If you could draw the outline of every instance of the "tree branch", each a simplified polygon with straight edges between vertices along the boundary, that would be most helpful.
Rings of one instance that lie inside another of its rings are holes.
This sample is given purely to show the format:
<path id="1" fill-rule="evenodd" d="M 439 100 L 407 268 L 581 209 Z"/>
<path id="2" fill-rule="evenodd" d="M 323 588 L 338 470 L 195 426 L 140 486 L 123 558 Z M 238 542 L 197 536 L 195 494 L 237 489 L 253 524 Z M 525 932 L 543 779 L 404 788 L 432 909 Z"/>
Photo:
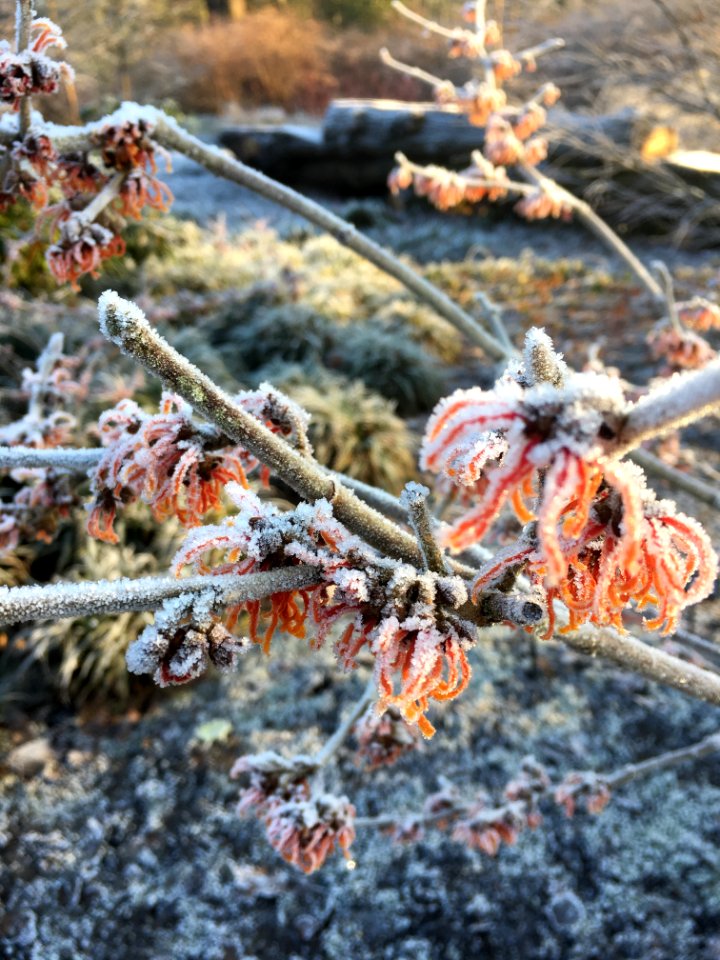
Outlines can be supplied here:
<path id="1" fill-rule="evenodd" d="M 46 468 L 71 472 L 83 473 L 97 465 L 105 451 L 100 449 L 40 448 L 35 448 L 20 446 L 0 447 L 0 469 L 27 469 Z"/>
<path id="2" fill-rule="evenodd" d="M 35 620 L 56 620 L 90 615 L 95 616 L 132 611 L 155 609 L 166 600 L 188 593 L 216 592 L 218 606 L 249 600 L 259 600 L 274 593 L 300 589 L 319 582 L 320 575 L 316 567 L 296 566 L 267 572 L 243 575 L 202 576 L 180 579 L 169 577 L 152 577 L 76 583 L 62 583 L 43 586 L 0 587 L 0 626 Z"/>
<path id="3" fill-rule="evenodd" d="M 699 371 L 685 374 L 677 374 L 668 380 L 665 386 L 640 399 L 631 410 L 625 423 L 608 452 L 614 457 L 622 457 L 645 441 L 672 431 L 711 414 L 720 412 L 720 361 L 715 361 Z"/>
<path id="4" fill-rule="evenodd" d="M 101 296 L 99 305 L 101 331 L 126 353 L 169 386 L 234 441 L 241 444 L 275 472 L 299 495 L 310 502 L 325 498 L 332 502 L 335 516 L 350 529 L 385 554 L 422 566 L 423 558 L 419 548 L 411 536 L 361 501 L 349 490 L 333 479 L 314 462 L 295 451 L 251 415 L 238 406 L 230 397 L 169 345 L 150 325 L 141 310 L 109 290 Z"/>
<path id="5" fill-rule="evenodd" d="M 720 706 L 720 676 L 698 667 L 644 643 L 631 635 L 622 635 L 610 628 L 601 628 L 590 625 L 556 638 L 573 649 L 592 657 L 601 657 L 656 682 L 669 686 L 697 699 Z"/>
<path id="6" fill-rule="evenodd" d="M 29 48 L 30 43 L 31 27 L 33 16 L 33 0 L 16 0 L 16 49 L 18 54 Z M 31 122 L 32 102 L 30 96 L 23 96 L 20 102 L 19 123 L 20 136 L 23 140 L 29 130 Z"/>
<path id="7" fill-rule="evenodd" d="M 297 214 L 326 231 L 338 241 L 399 281 L 422 301 L 429 305 L 493 358 L 498 360 L 507 359 L 507 348 L 482 328 L 472 316 L 464 311 L 448 297 L 390 252 L 363 235 L 351 225 L 316 203 L 211 147 L 189 134 L 167 118 L 160 116 L 152 133 L 153 139 L 167 148 L 180 152 L 216 175 L 246 187 Z"/>

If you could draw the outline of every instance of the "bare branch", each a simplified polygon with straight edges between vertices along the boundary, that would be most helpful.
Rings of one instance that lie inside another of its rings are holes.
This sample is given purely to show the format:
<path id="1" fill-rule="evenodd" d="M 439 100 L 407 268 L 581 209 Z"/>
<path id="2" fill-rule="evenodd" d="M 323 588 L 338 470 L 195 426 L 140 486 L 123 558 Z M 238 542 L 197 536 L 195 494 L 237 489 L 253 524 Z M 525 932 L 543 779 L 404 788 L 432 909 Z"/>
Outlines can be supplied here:
<path id="1" fill-rule="evenodd" d="M 169 577 L 153 577 L 77 583 L 62 583 L 43 586 L 0 587 L 0 624 L 4 625 L 35 620 L 56 620 L 83 616 L 112 614 L 130 611 L 156 609 L 166 600 L 188 593 L 215 591 L 218 606 L 249 600 L 258 600 L 281 591 L 298 590 L 318 582 L 320 575 L 315 567 L 297 566 L 266 572 L 246 575 L 202 576 L 180 579 Z"/>
<path id="2" fill-rule="evenodd" d="M 398 72 L 435 87 L 444 83 L 443 78 L 434 75 L 418 67 L 404 63 L 398 60 L 391 55 L 388 49 L 383 47 L 379 52 L 379 57 L 382 63 Z"/>
<path id="3" fill-rule="evenodd" d="M 377 697 L 377 689 L 374 677 L 371 676 L 362 695 L 353 706 L 331 737 L 327 741 L 323 747 L 313 758 L 318 768 L 326 765 L 340 749 L 352 730 L 354 725 L 367 708 Z"/>
<path id="4" fill-rule="evenodd" d="M 677 689 L 689 696 L 720 706 L 720 676 L 698 667 L 644 643 L 631 635 L 622 635 L 610 628 L 600 628 L 590 625 L 556 638 L 573 649 L 593 657 L 601 657 L 652 680 Z"/>
<path id="5" fill-rule="evenodd" d="M 688 761 L 704 758 L 720 751 L 720 733 L 716 732 L 701 740 L 686 747 L 673 750 L 637 763 L 629 764 L 608 775 L 603 776 L 603 781 L 611 788 L 617 788 L 637 779 Z"/>
<path id="6" fill-rule="evenodd" d="M 668 380 L 666 385 L 639 400 L 631 410 L 624 425 L 612 445 L 611 454 L 614 458 L 623 456 L 646 440 L 665 434 L 711 414 L 720 412 L 720 361 L 715 361 L 699 371 L 685 374 L 677 374 Z"/>
<path id="7" fill-rule="evenodd" d="M 590 205 L 562 187 L 554 181 L 527 164 L 519 164 L 518 168 L 526 179 L 541 188 L 546 187 L 559 195 L 577 214 L 580 220 L 626 263 L 657 302 L 666 304 L 666 297 L 662 288 L 640 260 L 610 227 L 595 212 Z"/>
<path id="8" fill-rule="evenodd" d="M 442 26 L 436 22 L 421 15 L 412 10 L 399 0 L 392 0 L 391 6 L 401 15 L 420 26 L 424 29 L 450 40 L 456 39 L 465 35 L 472 36 L 472 34 L 463 28 L 447 28 Z"/>
<path id="9" fill-rule="evenodd" d="M 27 469 L 46 468 L 71 472 L 83 473 L 97 465 L 102 457 L 104 451 L 100 449 L 38 448 L 16 446 L 12 447 L 0 447 L 0 469 Z"/>

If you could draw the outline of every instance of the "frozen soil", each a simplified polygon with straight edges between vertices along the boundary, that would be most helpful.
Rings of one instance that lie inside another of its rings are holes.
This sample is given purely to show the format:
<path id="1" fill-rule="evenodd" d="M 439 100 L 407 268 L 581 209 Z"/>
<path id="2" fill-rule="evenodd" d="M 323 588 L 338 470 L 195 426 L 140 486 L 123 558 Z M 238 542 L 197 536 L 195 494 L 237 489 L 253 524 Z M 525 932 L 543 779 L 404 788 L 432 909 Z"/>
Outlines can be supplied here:
<path id="1" fill-rule="evenodd" d="M 237 789 L 226 774 L 236 754 L 262 749 L 312 750 L 332 729 L 338 702 L 344 708 L 362 690 L 360 677 L 340 679 L 330 654 L 308 655 L 301 642 L 276 642 L 271 659 L 250 653 L 238 674 L 160 697 L 147 715 L 108 721 L 57 715 L 22 731 L 49 741 L 42 772 L 4 775 L 0 805 L 1 957 L 40 960 L 115 960 L 119 957 L 226 960 L 245 958 L 456 960 L 467 957 L 594 960 L 613 958 L 713 960 L 720 949 L 720 756 L 626 786 L 599 817 L 579 813 L 571 820 L 550 805 L 540 828 L 490 859 L 435 831 L 407 848 L 366 829 L 353 845 L 354 870 L 337 856 L 309 878 L 289 867 L 269 848 L 257 823 L 235 815 Z M 547 646 L 534 659 L 527 638 L 509 635 L 493 644 L 481 644 L 474 657 L 474 680 L 462 700 L 435 711 L 439 732 L 423 751 L 370 776 L 355 766 L 350 748 L 328 780 L 329 788 L 348 794 L 362 814 L 412 811 L 444 775 L 470 795 L 480 784 L 498 792 L 523 756 L 531 752 L 558 776 L 575 767 L 605 769 L 689 742 L 716 728 L 716 710 Z M 198 724 L 218 717 L 233 725 L 229 741 L 208 746 L 196 738 Z"/>
<path id="2" fill-rule="evenodd" d="M 236 756 L 270 748 L 286 754 L 316 750 L 364 687 L 364 671 L 341 675 L 329 650 L 309 653 L 304 642 L 276 637 L 270 659 L 253 650 L 232 676 L 214 676 L 178 691 L 160 691 L 145 710 L 74 712 L 51 703 L 31 710 L 20 701 L 5 703 L 5 726 L 0 729 L 0 952 L 1 960 L 155 960 L 379 960 L 719 960 L 720 943 L 720 755 L 676 768 L 620 789 L 600 816 L 578 812 L 573 820 L 549 803 L 543 824 L 492 859 L 432 830 L 416 845 L 400 846 L 372 830 L 359 831 L 350 868 L 338 855 L 308 878 L 286 865 L 268 845 L 257 822 L 236 816 L 237 787 L 227 775 Z M 533 645 L 526 635 L 509 633 L 480 643 L 473 654 L 474 680 L 461 698 L 432 712 L 439 731 L 431 742 L 393 767 L 368 774 L 355 761 L 352 740 L 327 776 L 327 788 L 348 795 L 361 815 L 415 811 L 444 776 L 469 797 L 482 786 L 497 796 L 525 756 L 532 753 L 556 779 L 573 769 L 607 770 L 695 741 L 717 729 L 717 709 L 547 644 Z M 377 236 L 424 260 L 463 259 L 468 251 L 517 258 L 527 245 L 546 258 L 579 252 L 593 266 L 608 266 L 601 251 L 580 232 L 547 232 L 500 223 L 481 228 L 468 218 L 436 220 L 425 212 L 410 220 L 373 203 L 348 211 Z M 573 362 L 582 362 L 589 344 L 605 336 L 608 359 L 642 381 L 648 359 L 639 334 L 628 326 L 627 292 L 620 288 L 603 291 L 608 311 L 563 323 L 563 304 L 548 303 L 539 287 L 508 313 L 514 332 L 541 317 Z M 206 220 L 225 210 L 231 227 L 271 214 L 255 199 L 235 204 L 238 191 L 178 168 L 171 185 L 178 196 L 176 211 Z M 709 425 L 688 435 L 706 479 L 718 478 L 718 433 Z M 706 604 L 686 617 L 685 625 L 708 638 L 717 636 L 718 607 Z M 228 721 L 231 732 L 226 740 L 206 744 L 197 728 L 209 720 Z M 679 506 L 719 532 L 709 509 L 679 496 Z M 290 219 L 280 220 L 280 230 L 306 229 Z M 25 764 L 18 764 L 17 748 L 26 744 Z"/>

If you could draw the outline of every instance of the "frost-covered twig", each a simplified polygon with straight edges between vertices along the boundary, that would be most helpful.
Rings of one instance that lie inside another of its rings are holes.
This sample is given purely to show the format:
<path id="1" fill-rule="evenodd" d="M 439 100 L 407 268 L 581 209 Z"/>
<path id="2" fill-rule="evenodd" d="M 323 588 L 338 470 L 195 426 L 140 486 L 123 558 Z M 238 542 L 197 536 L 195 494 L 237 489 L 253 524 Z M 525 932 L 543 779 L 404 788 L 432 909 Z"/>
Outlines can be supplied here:
<path id="1" fill-rule="evenodd" d="M 686 762 L 704 758 L 720 751 L 720 732 L 716 732 L 701 740 L 685 747 L 664 753 L 640 762 L 628 764 L 609 774 L 602 776 L 603 781 L 611 788 L 616 788 L 624 785 L 634 780 Z"/>
<path id="2" fill-rule="evenodd" d="M 585 787 L 588 793 L 595 787 L 602 799 L 596 812 L 603 807 L 609 798 L 609 792 L 633 781 L 681 764 L 701 759 L 720 752 L 720 733 L 716 732 L 688 746 L 660 754 L 643 761 L 628 764 L 606 774 L 585 771 L 572 773 L 563 781 L 553 783 L 546 775 L 544 780 L 535 779 L 532 801 L 536 804 L 544 799 L 553 798 L 567 809 L 567 793 L 564 797 L 561 790 L 568 786 Z M 362 828 L 389 829 L 408 823 L 415 827 L 449 826 L 462 818 L 472 817 L 476 828 L 501 822 L 510 812 L 511 820 L 518 801 L 511 799 L 499 806 L 478 806 L 477 801 L 464 802 L 453 789 L 445 789 L 438 797 L 440 802 L 433 803 L 432 796 L 425 809 L 416 813 L 392 814 L 355 818 L 355 826 Z"/>
<path id="3" fill-rule="evenodd" d="M 426 487 L 414 482 L 410 482 L 406 485 L 401 497 L 401 503 L 406 507 L 409 520 L 416 536 L 423 555 L 425 568 L 436 573 L 443 574 L 449 572 L 445 557 L 438 545 L 434 535 L 432 519 L 427 506 L 427 498 L 430 492 Z"/>
<path id="4" fill-rule="evenodd" d="M 0 587 L 0 626 L 34 620 L 56 620 L 90 615 L 94 616 L 157 608 L 166 600 L 184 595 L 212 591 L 216 593 L 218 606 L 250 600 L 259 600 L 279 592 L 297 590 L 319 582 L 318 569 L 308 566 L 296 566 L 289 568 L 240 576 L 232 575 L 211 577 L 199 576 L 182 579 L 171 577 L 153 577 L 77 583 L 63 583 L 41 586 Z"/>
<path id="5" fill-rule="evenodd" d="M 297 214 L 325 230 L 338 241 L 402 283 L 411 292 L 434 309 L 474 343 L 480 346 L 494 359 L 505 359 L 508 355 L 507 348 L 480 326 L 477 321 L 431 283 L 426 280 L 389 251 L 360 233 L 355 227 L 316 203 L 202 142 L 168 119 L 158 119 L 152 138 L 167 148 L 178 151 L 218 176 L 246 187 Z"/>
<path id="6" fill-rule="evenodd" d="M 384 47 L 379 50 L 379 58 L 382 63 L 398 72 L 434 86 L 438 86 L 443 83 L 443 79 L 413 65 L 407 64 L 398 60 L 392 56 L 387 48 Z"/>
<path id="7" fill-rule="evenodd" d="M 446 39 L 453 40 L 469 32 L 462 28 L 447 28 L 438 23 L 415 12 L 399 0 L 392 0 L 391 6 L 402 16 L 426 30 L 430 32 L 443 37 Z"/>
<path id="8" fill-rule="evenodd" d="M 26 469 L 47 468 L 72 472 L 83 473 L 97 465 L 105 451 L 98 449 L 46 448 L 36 448 L 20 446 L 14 447 L 6 447 L 0 446 L 0 469 Z"/>
<path id="9" fill-rule="evenodd" d="M 651 680 L 679 690 L 688 696 L 720 706 L 720 676 L 693 665 L 661 650 L 653 647 L 628 634 L 621 634 L 610 628 L 600 628 L 593 625 L 584 625 L 576 630 L 557 638 L 573 649 L 593 657 L 601 657 L 612 662 L 625 669 L 639 674 Z"/>
<path id="10" fill-rule="evenodd" d="M 646 440 L 663 435 L 704 417 L 720 412 L 720 361 L 715 361 L 699 371 L 685 374 L 675 374 L 662 388 L 651 392 L 636 403 L 629 413 L 627 419 L 612 446 L 612 457 L 623 456 Z"/>
<path id="11" fill-rule="evenodd" d="M 370 704 L 374 702 L 377 697 L 377 688 L 374 677 L 370 677 L 363 693 L 348 713 L 343 719 L 333 734 L 313 758 L 318 768 L 326 765 L 335 755 L 342 746 L 351 732 L 354 725 Z"/>
<path id="12" fill-rule="evenodd" d="M 19 54 L 30 46 L 31 27 L 33 16 L 33 0 L 16 0 L 16 50 Z M 31 96 L 27 95 L 21 98 L 19 109 L 19 126 L 21 137 L 26 135 L 30 127 L 32 108 Z"/>
<path id="13" fill-rule="evenodd" d="M 332 503 L 335 516 L 352 531 L 386 554 L 403 559 L 418 566 L 422 566 L 422 555 L 414 539 L 391 522 L 358 499 L 352 492 L 330 477 L 314 462 L 298 453 L 235 403 L 230 397 L 169 345 L 150 325 L 141 310 L 109 290 L 100 297 L 99 308 L 101 329 L 105 335 L 192 405 L 195 410 L 217 425 L 228 437 L 241 444 L 263 463 L 279 474 L 292 489 L 310 502 L 325 498 Z"/>
<path id="14" fill-rule="evenodd" d="M 653 475 L 669 483 L 676 488 L 689 494 L 699 501 L 706 503 L 720 510 L 720 491 L 714 486 L 689 473 L 685 473 L 667 464 L 648 450 L 640 448 L 632 451 L 629 456 L 634 461 L 648 474 Z"/>
<path id="15" fill-rule="evenodd" d="M 655 301 L 664 305 L 668 302 L 665 293 L 656 280 L 640 260 L 603 219 L 593 210 L 591 206 L 534 168 L 526 164 L 520 164 L 519 169 L 528 181 L 543 189 L 550 190 L 564 200 L 586 226 L 607 246 L 612 250 L 626 263 L 652 296 Z"/>

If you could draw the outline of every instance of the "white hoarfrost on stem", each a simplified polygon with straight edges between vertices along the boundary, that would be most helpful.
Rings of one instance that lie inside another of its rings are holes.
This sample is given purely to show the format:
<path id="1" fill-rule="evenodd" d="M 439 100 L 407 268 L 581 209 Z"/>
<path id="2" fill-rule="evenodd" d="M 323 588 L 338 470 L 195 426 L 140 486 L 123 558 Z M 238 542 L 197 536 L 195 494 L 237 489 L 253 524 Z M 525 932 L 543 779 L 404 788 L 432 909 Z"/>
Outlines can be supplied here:
<path id="1" fill-rule="evenodd" d="M 53 620 L 91 615 L 96 616 L 127 611 L 155 609 L 170 598 L 192 593 L 214 591 L 218 606 L 250 600 L 259 600 L 281 590 L 299 589 L 317 582 L 317 572 L 305 566 L 298 566 L 290 570 L 286 569 L 258 573 L 240 578 L 234 575 L 210 577 L 201 576 L 179 579 L 168 577 L 155 577 L 74 583 L 61 583 L 44 586 L 0 587 L 0 625 L 37 620 Z"/>

